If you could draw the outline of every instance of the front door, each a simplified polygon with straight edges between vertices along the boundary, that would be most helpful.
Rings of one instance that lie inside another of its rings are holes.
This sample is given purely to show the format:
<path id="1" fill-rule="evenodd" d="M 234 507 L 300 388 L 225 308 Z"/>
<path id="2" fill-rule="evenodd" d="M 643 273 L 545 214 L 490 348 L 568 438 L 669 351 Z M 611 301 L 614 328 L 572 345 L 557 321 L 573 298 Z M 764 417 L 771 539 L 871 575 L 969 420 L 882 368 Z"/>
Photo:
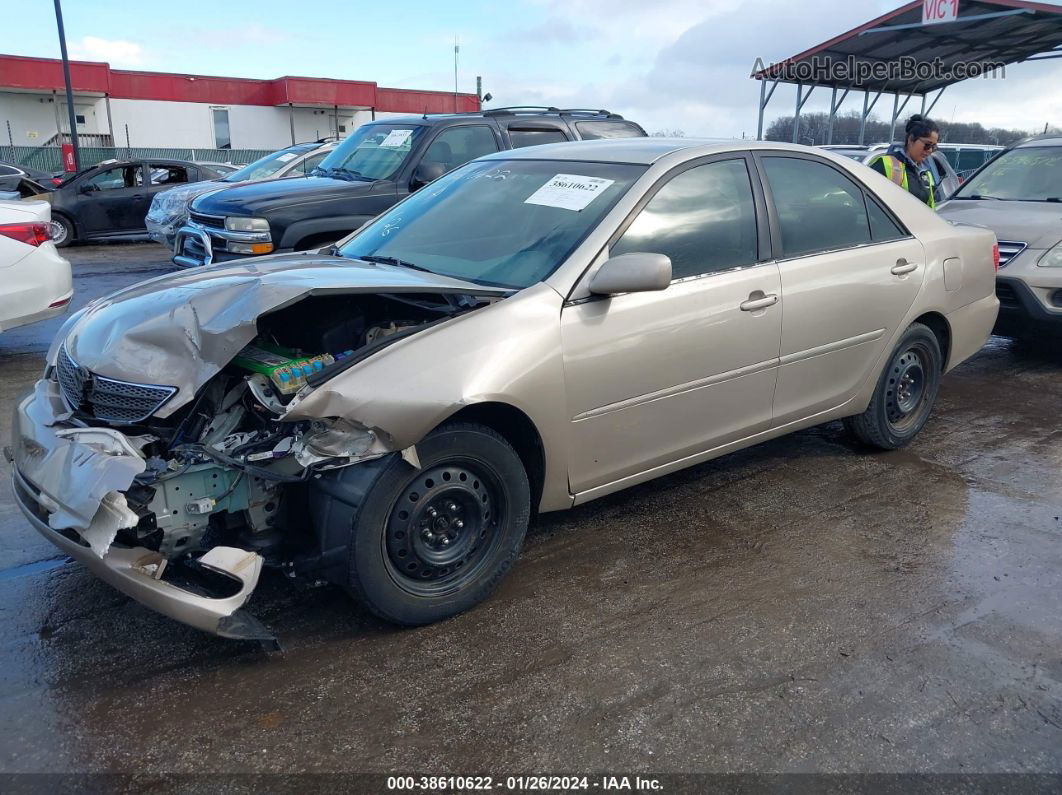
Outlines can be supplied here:
<path id="1" fill-rule="evenodd" d="M 785 155 L 762 156 L 760 160 L 775 211 L 778 259 L 785 304 L 773 425 L 778 426 L 835 408 L 853 397 L 869 377 L 873 377 L 878 358 L 917 297 L 925 274 L 924 248 L 872 196 L 836 167 L 817 157 Z"/>
<path id="2" fill-rule="evenodd" d="M 142 165 L 138 163 L 116 166 L 96 173 L 80 182 L 75 189 L 79 191 L 76 214 L 85 235 L 110 234 L 133 231 L 144 228 L 144 219 L 150 199 L 147 188 L 144 184 Z M 131 208 L 143 208 L 138 220 Z"/>
<path id="3" fill-rule="evenodd" d="M 774 261 L 765 261 L 757 228 L 759 191 L 754 189 L 746 157 L 704 161 L 665 177 L 652 197 L 610 247 L 610 256 L 636 251 L 668 254 L 672 262 L 673 280 L 666 290 L 598 298 L 566 306 L 562 313 L 562 341 L 572 442 L 569 475 L 572 493 L 590 490 L 765 430 L 770 425 L 781 325 L 780 278 Z"/>

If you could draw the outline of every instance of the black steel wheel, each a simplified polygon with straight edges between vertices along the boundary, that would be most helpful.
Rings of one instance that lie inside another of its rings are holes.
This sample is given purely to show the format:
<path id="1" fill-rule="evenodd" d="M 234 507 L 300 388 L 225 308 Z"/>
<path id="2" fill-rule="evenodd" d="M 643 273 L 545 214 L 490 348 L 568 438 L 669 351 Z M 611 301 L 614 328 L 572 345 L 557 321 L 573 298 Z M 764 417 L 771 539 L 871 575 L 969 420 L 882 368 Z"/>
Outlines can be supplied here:
<path id="1" fill-rule="evenodd" d="M 870 404 L 863 414 L 845 419 L 845 425 L 854 436 L 866 444 L 884 449 L 898 449 L 913 439 L 929 419 L 937 395 L 944 363 L 939 342 L 931 329 L 917 322 L 910 326 L 901 338 L 880 377 Z"/>
<path id="2" fill-rule="evenodd" d="M 474 459 L 451 458 L 442 464 L 423 471 L 406 486 L 392 508 L 385 533 L 386 559 L 391 576 L 400 587 L 417 596 L 435 596 L 460 587 L 463 581 L 476 576 L 478 568 L 490 559 L 492 548 L 503 538 L 498 529 L 508 521 L 508 505 L 499 474 L 484 462 Z"/>
<path id="3" fill-rule="evenodd" d="M 530 515 L 530 491 L 528 478 L 519 456 L 502 436 L 489 427 L 468 423 L 449 423 L 432 432 L 415 446 L 421 466 L 417 469 L 396 454 L 361 468 L 357 466 L 338 471 L 328 491 L 341 499 L 332 505 L 349 504 L 350 570 L 348 585 L 355 596 L 380 617 L 397 624 L 416 625 L 434 622 L 467 610 L 487 597 L 515 562 L 523 542 Z"/>

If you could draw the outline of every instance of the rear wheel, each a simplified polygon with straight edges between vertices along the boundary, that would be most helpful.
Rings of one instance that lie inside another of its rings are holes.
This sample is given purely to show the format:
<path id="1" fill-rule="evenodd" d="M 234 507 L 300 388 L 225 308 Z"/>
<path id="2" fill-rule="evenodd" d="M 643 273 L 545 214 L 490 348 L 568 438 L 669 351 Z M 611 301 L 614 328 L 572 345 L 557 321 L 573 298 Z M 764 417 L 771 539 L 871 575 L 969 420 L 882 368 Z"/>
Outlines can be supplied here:
<path id="1" fill-rule="evenodd" d="M 54 236 L 52 239 L 56 247 L 60 248 L 68 246 L 74 241 L 75 235 L 74 227 L 72 222 L 64 216 L 57 214 L 53 214 L 52 221 L 54 225 L 53 232 Z"/>
<path id="2" fill-rule="evenodd" d="M 349 588 L 378 616 L 397 624 L 416 625 L 439 621 L 475 606 L 492 592 L 518 556 L 529 522 L 530 496 L 528 479 L 519 456 L 501 436 L 486 426 L 456 422 L 437 429 L 415 447 L 422 467 L 417 471 L 397 456 L 372 484 L 352 521 Z"/>
<path id="3" fill-rule="evenodd" d="M 887 450 L 896 449 L 905 445 L 915 437 L 929 418 L 938 393 L 943 365 L 943 359 L 937 338 L 929 328 L 919 323 L 910 326 L 901 338 L 880 378 L 869 406 L 864 413 L 844 420 L 845 426 L 857 439 L 866 444 Z"/>

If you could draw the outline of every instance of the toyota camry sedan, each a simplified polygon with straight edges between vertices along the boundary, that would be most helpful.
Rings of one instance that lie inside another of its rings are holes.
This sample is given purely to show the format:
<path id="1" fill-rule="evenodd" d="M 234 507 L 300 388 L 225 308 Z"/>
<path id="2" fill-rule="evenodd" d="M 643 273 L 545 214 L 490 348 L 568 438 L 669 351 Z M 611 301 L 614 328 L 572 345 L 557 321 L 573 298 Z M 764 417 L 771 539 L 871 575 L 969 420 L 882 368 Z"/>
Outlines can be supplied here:
<path id="1" fill-rule="evenodd" d="M 269 640 L 273 634 L 244 607 L 264 567 L 341 586 L 387 621 L 414 626 L 450 617 L 483 601 L 516 562 L 532 514 L 565 509 L 774 437 L 839 418 L 868 447 L 893 449 L 909 443 L 929 420 L 943 375 L 982 347 L 996 318 L 996 239 L 987 229 L 950 225 L 905 192 L 857 162 L 817 150 L 773 143 L 714 144 L 649 138 L 561 144 L 498 153 L 468 163 L 412 195 L 333 247 L 166 275 L 100 299 L 70 318 L 53 344 L 42 378 L 18 407 L 13 431 L 14 491 L 26 517 L 42 535 L 118 589 L 172 618 L 224 637 Z"/>

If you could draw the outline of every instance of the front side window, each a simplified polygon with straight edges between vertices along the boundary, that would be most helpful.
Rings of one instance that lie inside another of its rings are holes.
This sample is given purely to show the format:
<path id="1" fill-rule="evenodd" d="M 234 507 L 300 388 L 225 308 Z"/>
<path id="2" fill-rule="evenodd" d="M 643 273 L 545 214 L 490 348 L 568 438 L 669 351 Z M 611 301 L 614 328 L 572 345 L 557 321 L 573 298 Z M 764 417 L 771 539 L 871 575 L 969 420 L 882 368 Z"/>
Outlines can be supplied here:
<path id="1" fill-rule="evenodd" d="M 575 127 L 583 140 L 640 137 L 644 137 L 645 133 L 634 123 L 626 121 L 612 120 L 608 121 L 580 121 L 575 123 Z"/>
<path id="2" fill-rule="evenodd" d="M 852 181 L 830 166 L 810 160 L 777 156 L 763 157 L 764 169 L 772 192 L 781 235 L 783 257 L 794 257 L 816 252 L 841 249 L 873 242 L 862 190 Z"/>
<path id="3" fill-rule="evenodd" d="M 1062 201 L 1062 147 L 1044 147 L 1028 146 L 1005 151 L 993 160 L 956 192 L 953 198 L 968 199 L 979 197 L 1006 200 L 1031 201 Z"/>
<path id="4" fill-rule="evenodd" d="M 545 144 L 565 142 L 569 139 L 562 131 L 554 129 L 509 129 L 509 136 L 513 149 Z"/>
<path id="5" fill-rule="evenodd" d="M 300 164 L 299 169 L 303 174 L 308 174 L 318 167 L 331 151 L 329 150 L 312 155 L 308 157 Z"/>
<path id="6" fill-rule="evenodd" d="M 339 254 L 352 258 L 385 258 L 393 264 L 404 262 L 432 272 L 478 283 L 521 289 L 541 281 L 558 268 L 643 172 L 645 166 L 567 161 L 521 160 L 507 161 L 491 160 L 469 163 L 437 180 L 375 219 L 342 247 Z"/>
<path id="7" fill-rule="evenodd" d="M 97 191 L 112 190 L 139 186 L 141 182 L 140 167 L 135 165 L 129 165 L 109 169 L 101 172 L 90 178 L 87 184 Z"/>
<path id="8" fill-rule="evenodd" d="M 380 123 L 363 125 L 334 149 L 319 165 L 313 174 L 341 179 L 373 181 L 394 178 L 409 158 L 410 154 L 425 133 L 426 128 L 420 125 Z"/>
<path id="9" fill-rule="evenodd" d="M 231 142 L 228 109 L 212 109 L 212 115 L 215 138 L 215 147 L 218 149 L 231 149 Z"/>
<path id="10" fill-rule="evenodd" d="M 424 161 L 439 163 L 444 165 L 447 171 L 483 155 L 498 151 L 498 145 L 490 126 L 476 125 L 450 128 L 440 133 L 428 147 L 423 157 Z"/>
<path id="11" fill-rule="evenodd" d="M 757 231 L 755 206 L 748 170 L 744 159 L 734 159 L 694 167 L 675 176 L 655 194 L 611 249 L 611 256 L 633 252 L 663 253 L 671 259 L 673 280 L 753 264 L 757 261 Z"/>

